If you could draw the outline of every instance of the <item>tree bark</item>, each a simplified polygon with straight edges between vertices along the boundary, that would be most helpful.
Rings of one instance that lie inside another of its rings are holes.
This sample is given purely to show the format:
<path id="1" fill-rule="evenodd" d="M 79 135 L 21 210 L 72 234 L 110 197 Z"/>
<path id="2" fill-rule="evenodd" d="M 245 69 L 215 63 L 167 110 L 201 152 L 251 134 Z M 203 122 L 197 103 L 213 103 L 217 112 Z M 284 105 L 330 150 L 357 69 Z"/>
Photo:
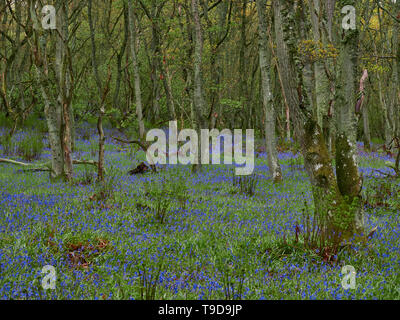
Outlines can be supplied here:
<path id="1" fill-rule="evenodd" d="M 268 52 L 267 25 L 267 21 L 265 12 L 266 8 L 266 0 L 257 0 L 257 7 L 259 23 L 259 54 L 261 78 L 263 102 L 265 117 L 265 128 L 266 148 L 268 156 L 268 160 L 269 168 L 273 178 L 274 182 L 278 182 L 282 180 L 282 174 L 277 155 L 275 127 L 275 110 L 274 106 L 269 73 L 270 73 L 270 55 Z"/>
<path id="2" fill-rule="evenodd" d="M 56 61 L 59 85 L 59 93 L 57 103 L 62 105 L 58 107 L 62 112 L 62 145 L 64 156 L 64 167 L 65 177 L 67 181 L 71 181 L 73 176 L 72 155 L 72 138 L 71 121 L 70 117 L 71 113 L 71 101 L 70 97 L 71 93 L 71 88 L 70 73 L 67 67 L 68 61 L 68 57 L 66 45 L 68 38 L 68 16 L 67 5 L 62 1 L 58 1 L 59 8 L 57 13 L 58 29 L 58 37 L 56 47 Z"/>
<path id="3" fill-rule="evenodd" d="M 202 70 L 203 48 L 203 32 L 200 19 L 199 8 L 199 0 L 191 0 L 192 8 L 192 12 L 194 24 L 194 70 L 194 77 L 193 110 L 192 114 L 194 118 L 197 132 L 200 138 L 200 131 L 202 128 L 206 128 L 205 123 L 205 119 L 207 118 L 206 111 L 206 107 L 204 97 L 203 87 Z M 198 152 L 199 159 L 198 164 L 193 165 L 193 171 L 197 172 L 201 169 L 200 158 L 200 152 Z M 200 148 L 197 150 L 200 151 Z"/>
<path id="4" fill-rule="evenodd" d="M 136 114 L 138 119 L 139 129 L 139 135 L 140 139 L 144 138 L 145 131 L 143 118 L 142 105 L 140 71 L 137 56 L 137 50 L 136 46 L 137 40 L 136 24 L 135 23 L 136 17 L 133 6 L 132 0 L 129 0 L 129 18 L 131 41 L 131 53 L 133 66 L 134 80 L 135 93 L 136 105 Z"/>
<path id="5" fill-rule="evenodd" d="M 394 116 L 393 123 L 393 135 L 400 138 L 400 41 L 399 37 L 400 33 L 400 23 L 396 22 L 394 26 L 393 31 L 392 37 L 393 55 L 396 59 L 394 60 L 390 84 L 390 93 L 391 99 L 390 99 L 392 114 Z M 400 13 L 400 0 L 398 0 L 394 6 L 396 15 Z"/>
<path id="6" fill-rule="evenodd" d="M 325 68 L 327 68 L 325 61 L 319 60 L 314 63 L 315 87 L 316 110 L 318 125 L 323 129 L 324 121 L 324 117 L 326 117 L 328 113 L 329 104 L 330 96 L 330 89 L 329 80 L 325 71 Z M 314 42 L 317 47 L 321 46 L 326 47 L 327 44 L 326 37 L 323 32 L 324 13 L 323 6 L 324 4 L 319 0 L 313 0 L 309 1 L 310 8 L 311 18 L 313 33 L 313 38 Z"/>
<path id="7" fill-rule="evenodd" d="M 361 203 L 357 202 L 361 186 L 359 183 L 357 165 L 353 160 L 353 153 L 346 135 L 339 135 L 337 140 L 340 145 L 336 148 L 340 149 L 336 160 L 339 171 L 336 181 L 330 157 L 321 128 L 313 117 L 313 112 L 307 102 L 308 100 L 303 89 L 296 79 L 301 79 L 301 68 L 296 64 L 297 44 L 294 40 L 299 38 L 295 27 L 298 23 L 292 14 L 295 9 L 294 5 L 282 0 L 275 0 L 274 5 L 274 11 L 277 54 L 281 71 L 284 89 L 294 124 L 295 131 L 300 143 L 306 170 L 310 178 L 313 192 L 315 211 L 320 220 L 325 221 L 327 231 L 330 236 L 331 240 L 338 241 L 338 237 L 342 239 L 349 239 L 357 232 L 361 231 L 356 228 L 358 214 Z M 352 95 L 356 94 L 353 90 Z"/>
<path id="8" fill-rule="evenodd" d="M 98 107 L 98 117 L 97 126 L 99 137 L 98 164 L 98 181 L 104 181 L 104 150 L 105 138 L 102 124 L 105 111 L 105 100 L 109 90 L 109 84 L 111 77 L 110 68 L 107 81 L 104 89 L 102 93 L 102 85 L 98 69 L 98 64 L 96 56 L 95 30 L 94 27 L 92 13 L 92 0 L 88 0 L 88 16 L 90 32 L 91 45 L 92 64 L 93 72 L 98 91 L 99 98 Z"/>
<path id="9" fill-rule="evenodd" d="M 355 112 L 356 102 L 356 96 L 359 91 L 356 87 L 357 79 L 358 48 L 359 40 L 359 30 L 343 30 L 341 41 L 341 50 L 339 56 L 339 77 L 336 91 L 338 96 L 336 105 L 337 115 L 336 160 L 336 169 L 338 185 L 340 192 L 346 199 L 348 203 L 358 202 L 354 207 L 355 229 L 359 232 L 363 230 L 364 224 L 364 217 L 362 207 L 359 199 L 362 186 L 362 179 L 358 170 L 357 133 L 357 129 L 358 117 Z M 345 0 L 342 5 L 349 5 L 356 6 L 356 0 Z"/>
<path id="10" fill-rule="evenodd" d="M 51 161 L 52 165 L 51 176 L 52 179 L 66 179 L 65 162 L 65 155 L 63 147 L 65 141 L 63 141 L 64 132 L 63 121 L 63 106 L 60 97 L 62 88 L 66 88 L 62 85 L 61 75 L 65 72 L 62 72 L 63 67 L 61 42 L 60 35 L 56 40 L 56 63 L 57 69 L 56 71 L 59 91 L 57 93 L 53 92 L 49 77 L 49 66 L 46 47 L 46 42 L 44 38 L 44 31 L 40 29 L 35 6 L 31 1 L 29 11 L 32 20 L 33 32 L 32 60 L 34 61 L 36 76 L 44 102 L 44 111 L 48 128 L 48 136 L 52 157 Z"/>

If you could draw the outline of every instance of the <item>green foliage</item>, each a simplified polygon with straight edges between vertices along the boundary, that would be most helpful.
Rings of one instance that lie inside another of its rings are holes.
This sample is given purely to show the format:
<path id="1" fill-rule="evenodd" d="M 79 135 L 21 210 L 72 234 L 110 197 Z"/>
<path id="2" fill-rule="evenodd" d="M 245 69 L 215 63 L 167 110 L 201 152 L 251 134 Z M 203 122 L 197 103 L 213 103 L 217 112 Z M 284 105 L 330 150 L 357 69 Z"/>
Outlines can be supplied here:
<path id="1" fill-rule="evenodd" d="M 235 110 L 239 110 L 243 108 L 243 104 L 242 101 L 240 101 L 229 99 L 221 99 L 220 103 L 223 105 L 227 106 L 228 109 Z"/>
<path id="2" fill-rule="evenodd" d="M 254 196 L 256 191 L 257 185 L 259 181 L 259 177 L 255 174 L 250 174 L 252 175 L 244 176 L 239 176 L 233 175 L 233 179 L 232 180 L 234 189 L 235 188 L 237 188 L 240 193 L 245 194 L 249 196 Z"/>
<path id="3" fill-rule="evenodd" d="M 115 185 L 119 175 L 119 173 L 114 167 L 110 167 L 107 171 L 103 181 L 97 181 L 96 190 L 96 199 L 101 201 L 114 200 Z"/>
<path id="4" fill-rule="evenodd" d="M 42 134 L 35 131 L 28 132 L 18 143 L 17 141 L 17 154 L 21 156 L 24 160 L 30 161 L 39 159 L 42 153 L 44 147 Z"/>
<path id="5" fill-rule="evenodd" d="M 94 181 L 95 183 L 96 176 L 93 167 L 94 166 L 84 165 L 83 173 L 83 177 L 81 179 L 80 183 L 84 185 L 89 185 L 93 184 Z"/>
<path id="6" fill-rule="evenodd" d="M 26 130 L 31 131 L 35 131 L 39 133 L 43 134 L 47 132 L 47 125 L 45 121 L 45 120 L 39 118 L 38 115 L 34 114 L 25 119 L 21 126 Z"/>
<path id="7" fill-rule="evenodd" d="M 328 59 L 335 61 L 338 56 L 338 51 L 332 44 L 324 45 L 321 41 L 317 42 L 313 40 L 304 40 L 299 43 L 298 52 L 305 64 L 312 63 L 320 61 L 324 61 Z"/>
<path id="8" fill-rule="evenodd" d="M 4 113 L 0 113 L 0 128 L 8 128 L 12 125 L 11 124 L 9 120 L 10 119 L 6 117 Z"/>
<path id="9" fill-rule="evenodd" d="M 164 224 L 172 208 L 172 204 L 176 201 L 180 206 L 183 210 L 186 206 L 186 202 L 188 198 L 187 187 L 185 183 L 181 181 L 166 181 L 161 187 L 156 185 L 151 185 L 146 187 L 147 190 L 145 194 L 149 197 L 152 203 L 152 209 L 154 213 L 156 220 L 160 222 L 160 224 Z"/>
<path id="10" fill-rule="evenodd" d="M 42 134 L 35 131 L 29 131 L 21 137 L 15 135 L 11 137 L 7 134 L 0 137 L 0 142 L 3 148 L 3 153 L 8 156 L 18 156 L 22 158 L 27 161 L 31 161 L 40 159 L 44 147 L 43 138 Z"/>
<path id="11" fill-rule="evenodd" d="M 7 155 L 8 156 L 13 155 L 15 151 L 15 143 L 13 139 L 7 134 L 5 134 L 0 137 L 0 143 L 3 149 L 3 154 Z"/>
<path id="12" fill-rule="evenodd" d="M 94 139 L 90 139 L 90 154 L 93 158 L 94 157 L 98 154 L 98 150 L 99 144 L 98 140 Z M 89 136 L 90 138 L 90 135 Z"/>

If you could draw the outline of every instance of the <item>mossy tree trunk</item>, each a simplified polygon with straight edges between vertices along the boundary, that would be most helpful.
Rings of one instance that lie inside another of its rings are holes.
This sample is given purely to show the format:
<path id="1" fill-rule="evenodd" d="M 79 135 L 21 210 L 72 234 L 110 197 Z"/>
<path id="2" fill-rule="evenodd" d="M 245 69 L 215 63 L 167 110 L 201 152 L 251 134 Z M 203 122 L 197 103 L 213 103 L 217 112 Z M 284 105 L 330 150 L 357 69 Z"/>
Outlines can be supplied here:
<path id="1" fill-rule="evenodd" d="M 350 29 L 341 31 L 339 62 L 339 75 L 337 83 L 337 96 L 336 109 L 337 113 L 336 142 L 336 171 L 339 190 L 349 205 L 354 204 L 355 229 L 360 232 L 363 227 L 363 211 L 360 204 L 356 206 L 356 202 L 360 202 L 360 194 L 362 186 L 362 180 L 358 169 L 357 150 L 357 132 L 358 116 L 355 109 L 356 108 L 358 88 L 356 86 L 357 82 L 359 34 L 358 28 L 354 30 Z M 353 0 L 343 0 L 338 4 L 341 6 L 351 5 L 357 7 L 357 1 Z"/>
<path id="2" fill-rule="evenodd" d="M 355 144 L 351 143 L 348 136 L 355 137 L 354 126 L 346 125 L 346 131 L 338 135 L 337 171 L 339 169 L 337 177 L 335 177 L 331 159 L 324 136 L 308 100 L 302 82 L 302 68 L 298 54 L 298 42 L 299 37 L 296 26 L 299 22 L 296 13 L 297 8 L 296 4 L 281 0 L 274 0 L 275 33 L 279 66 L 281 73 L 285 92 L 294 124 L 295 132 L 299 140 L 306 168 L 312 187 L 316 214 L 320 219 L 324 219 L 327 230 L 331 237 L 337 239 L 340 233 L 342 239 L 349 239 L 357 232 L 362 230 L 356 228 L 361 206 L 358 196 L 361 188 L 354 148 Z M 353 60 L 348 61 L 354 52 L 345 47 L 344 66 L 353 66 Z M 354 105 L 347 104 L 342 108 L 348 112 L 354 109 Z M 350 95 L 355 96 L 355 90 Z"/>

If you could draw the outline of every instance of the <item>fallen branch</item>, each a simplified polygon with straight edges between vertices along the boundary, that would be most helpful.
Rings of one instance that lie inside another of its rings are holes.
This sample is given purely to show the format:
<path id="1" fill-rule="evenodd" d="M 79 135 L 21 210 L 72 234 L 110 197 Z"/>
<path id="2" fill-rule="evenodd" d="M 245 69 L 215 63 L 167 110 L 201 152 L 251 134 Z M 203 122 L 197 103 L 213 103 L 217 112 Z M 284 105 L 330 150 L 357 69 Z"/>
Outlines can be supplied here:
<path id="1" fill-rule="evenodd" d="M 147 152 L 147 150 L 149 146 L 142 142 L 138 140 L 126 140 L 115 137 L 113 137 L 114 140 L 122 143 L 129 144 L 135 144 L 139 145 L 144 152 Z"/>
<path id="2" fill-rule="evenodd" d="M 0 158 L 0 163 L 8 163 L 21 166 L 29 166 L 32 164 L 29 164 L 13 160 L 9 159 Z"/>
<path id="3" fill-rule="evenodd" d="M 21 166 L 26 168 L 28 169 L 22 171 L 26 172 L 30 171 L 33 172 L 42 172 L 51 171 L 51 163 L 50 161 L 43 163 L 26 163 L 10 159 L 0 158 L 0 163 L 5 163 L 12 164 L 17 166 Z M 96 167 L 98 166 L 98 162 L 93 160 L 74 160 L 72 161 L 74 165 L 91 165 Z"/>
<path id="4" fill-rule="evenodd" d="M 98 167 L 96 166 L 98 166 L 98 162 L 93 160 L 73 160 L 73 164 L 78 165 L 90 165 Z"/>

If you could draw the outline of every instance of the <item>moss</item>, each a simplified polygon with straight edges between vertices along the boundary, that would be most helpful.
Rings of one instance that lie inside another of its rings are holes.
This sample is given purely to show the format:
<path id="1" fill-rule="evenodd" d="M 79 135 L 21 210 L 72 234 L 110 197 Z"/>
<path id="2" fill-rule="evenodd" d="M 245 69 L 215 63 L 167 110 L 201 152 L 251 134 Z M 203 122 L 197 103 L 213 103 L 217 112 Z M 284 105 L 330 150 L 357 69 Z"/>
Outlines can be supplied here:
<path id="1" fill-rule="evenodd" d="M 337 141 L 336 148 L 337 178 L 335 178 L 330 156 L 325 143 L 325 140 L 320 128 L 315 120 L 309 119 L 305 125 L 304 145 L 305 159 L 305 164 L 309 173 L 310 173 L 313 187 L 313 194 L 316 212 L 325 225 L 329 236 L 332 241 L 350 240 L 357 231 L 356 220 L 356 216 L 360 213 L 361 207 L 359 195 L 361 187 L 357 165 L 353 156 L 351 146 L 347 138 L 342 134 Z"/>
<path id="2" fill-rule="evenodd" d="M 304 145 L 306 164 L 309 173 L 312 175 L 312 184 L 323 189 L 329 189 L 331 185 L 335 184 L 335 179 L 330 156 L 322 133 L 320 128 L 315 120 L 310 119 L 306 122 L 305 129 Z"/>
<path id="3" fill-rule="evenodd" d="M 339 189 L 341 193 L 344 197 L 348 197 L 350 204 L 354 198 L 359 196 L 361 191 L 361 181 L 358 170 L 357 164 L 355 160 L 355 156 L 352 149 L 348 139 L 344 134 L 340 134 L 336 140 L 336 167 L 337 181 Z"/>

